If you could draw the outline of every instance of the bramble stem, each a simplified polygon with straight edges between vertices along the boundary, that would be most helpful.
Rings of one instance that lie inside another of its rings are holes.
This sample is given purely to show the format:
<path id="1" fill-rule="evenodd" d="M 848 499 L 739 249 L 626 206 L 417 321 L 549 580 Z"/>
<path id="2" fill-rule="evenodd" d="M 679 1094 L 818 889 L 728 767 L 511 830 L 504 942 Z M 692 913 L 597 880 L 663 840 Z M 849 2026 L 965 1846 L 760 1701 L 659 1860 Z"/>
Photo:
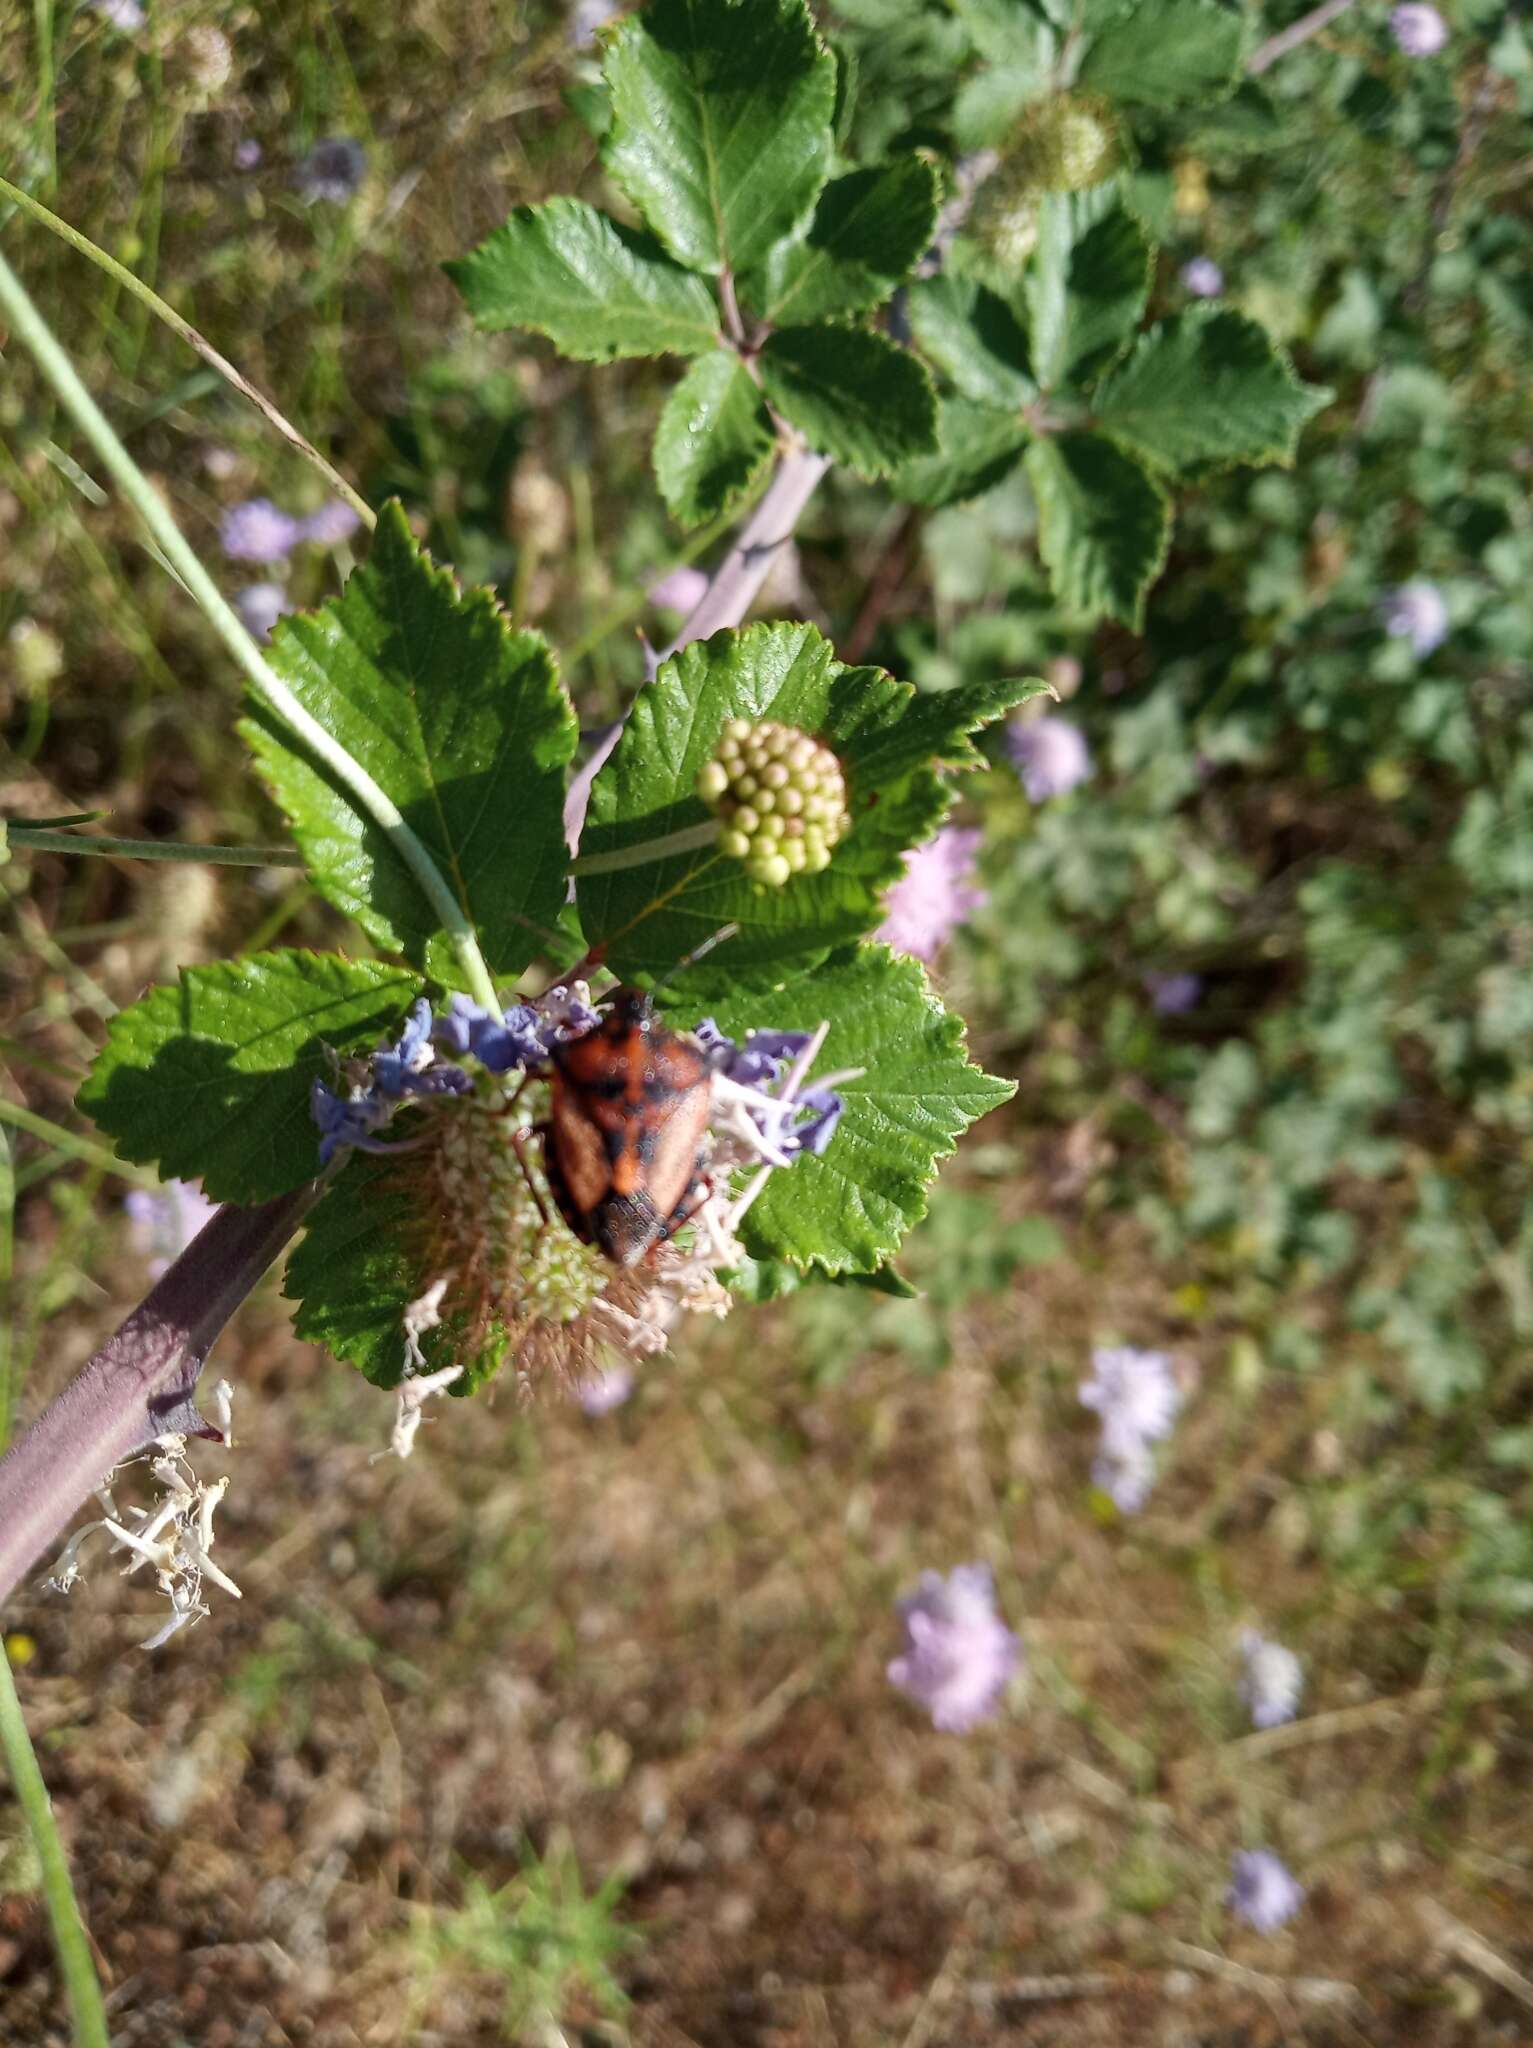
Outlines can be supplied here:
<path id="1" fill-rule="evenodd" d="M 727 627 L 738 627 L 781 551 L 790 544 L 800 515 L 831 462 L 798 442 L 782 455 L 772 478 L 696 606 L 673 641 L 655 658 L 658 665 L 692 642 Z M 565 803 L 565 834 L 571 849 L 577 849 L 593 780 L 618 743 L 625 721 L 621 717 L 603 730 L 572 781 Z M 629 858 L 603 857 L 603 867 L 626 866 Z M 599 871 L 576 864 L 576 874 Z"/>
<path id="2" fill-rule="evenodd" d="M 323 1189 L 316 1180 L 268 1203 L 249 1209 L 222 1206 L 127 1319 L 0 1461 L 0 1602 L 7 1598 L 27 1571 L 60 1535 L 80 1505 L 119 1463 L 165 1433 L 194 1427 L 190 1404 L 200 1367 L 230 1317 L 278 1255 Z"/>
<path id="3" fill-rule="evenodd" d="M 1322 0 L 1322 4 L 1259 46 L 1249 60 L 1246 68 L 1251 75 L 1259 76 L 1281 58 L 1326 27 L 1353 4 L 1353 0 Z"/>
<path id="4" fill-rule="evenodd" d="M 270 424 L 307 460 L 358 515 L 370 531 L 376 526 L 376 512 L 306 437 L 285 418 L 284 414 L 194 327 L 147 284 L 78 230 L 1 175 L 0 192 L 80 253 L 93 262 L 144 305 L 260 411 Z"/>
<path id="5" fill-rule="evenodd" d="M 830 458 L 814 453 L 798 442 L 781 457 L 773 477 L 708 586 L 701 600 L 660 659 L 664 660 L 683 647 L 722 628 L 738 626 L 778 558 L 792 540 L 797 523 L 813 491 L 830 466 Z"/>
<path id="6" fill-rule="evenodd" d="M 0 308 L 16 337 L 26 346 L 106 468 L 145 525 L 153 543 L 201 609 L 260 700 L 267 704 L 380 827 L 414 876 L 453 945 L 471 993 L 480 1003 L 494 1008 L 497 994 L 472 926 L 430 854 L 389 797 L 353 756 L 314 718 L 273 671 L 78 376 L 75 369 L 6 260 L 0 254 Z"/>
<path id="7" fill-rule="evenodd" d="M 303 856 L 293 849 L 188 844 L 106 836 L 85 837 L 73 831 L 27 825 L 17 821 L 0 819 L 0 845 L 79 855 L 111 856 L 163 862 L 211 864 L 271 868 L 303 868 Z"/>
<path id="8" fill-rule="evenodd" d="M 50 1801 L 22 1711 L 9 1659 L 0 1643 L 0 1748 L 41 1867 L 43 1891 L 65 1989 L 73 2016 L 75 2048 L 110 2048 L 105 2011 L 94 1961 Z"/>

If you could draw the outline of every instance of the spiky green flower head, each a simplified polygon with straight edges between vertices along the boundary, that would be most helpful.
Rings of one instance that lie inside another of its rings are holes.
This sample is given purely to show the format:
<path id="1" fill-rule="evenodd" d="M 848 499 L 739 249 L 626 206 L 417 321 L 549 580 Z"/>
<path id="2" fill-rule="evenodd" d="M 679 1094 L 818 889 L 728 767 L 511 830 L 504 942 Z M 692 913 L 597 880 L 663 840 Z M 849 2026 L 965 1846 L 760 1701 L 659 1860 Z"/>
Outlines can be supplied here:
<path id="1" fill-rule="evenodd" d="M 1003 163 L 982 189 L 971 216 L 971 232 L 986 260 L 984 268 L 987 279 L 1006 292 L 1015 283 L 1037 244 L 1039 233 L 1039 190 L 1028 178 L 1015 175 L 1011 166 Z"/>
<path id="2" fill-rule="evenodd" d="M 697 795 L 721 820 L 719 851 L 742 862 L 751 878 L 768 887 L 783 887 L 796 874 L 818 873 L 828 866 L 833 848 L 849 827 L 846 784 L 840 761 L 828 746 L 803 730 L 775 722 L 735 718 L 727 721 L 713 755 L 698 774 Z"/>

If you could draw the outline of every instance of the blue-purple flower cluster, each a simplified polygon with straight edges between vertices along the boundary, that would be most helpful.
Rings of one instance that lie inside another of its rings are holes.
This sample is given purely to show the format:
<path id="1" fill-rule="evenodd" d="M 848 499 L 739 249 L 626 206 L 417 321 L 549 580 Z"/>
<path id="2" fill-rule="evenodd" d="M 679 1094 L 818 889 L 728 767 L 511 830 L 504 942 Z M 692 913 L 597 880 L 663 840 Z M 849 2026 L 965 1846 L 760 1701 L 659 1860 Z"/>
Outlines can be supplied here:
<path id="1" fill-rule="evenodd" d="M 1078 1393 L 1082 1404 L 1096 1411 L 1102 1424 L 1099 1449 L 1091 1477 L 1125 1514 L 1135 1512 L 1144 1506 L 1155 1480 L 1153 1445 L 1170 1436 L 1182 1399 L 1165 1354 L 1128 1347 L 1096 1347 L 1092 1353 L 1093 1377 L 1082 1384 Z"/>
<path id="2" fill-rule="evenodd" d="M 311 1112 L 320 1132 L 319 1163 L 327 1166 L 342 1146 L 382 1153 L 399 1145 L 378 1135 L 401 1106 L 413 1099 L 471 1093 L 476 1085 L 465 1060 L 496 1076 L 519 1069 L 536 1074 L 546 1070 L 554 1049 L 584 1035 L 596 1025 L 600 1016 L 579 984 L 556 987 L 533 1002 L 520 1002 L 495 1012 L 461 994 L 454 994 L 440 1016 L 423 997 L 411 1009 L 400 1037 L 357 1065 L 357 1078 L 344 1093 L 316 1080 L 311 1091 Z M 822 1155 L 829 1144 L 845 1104 L 829 1087 L 792 1088 L 785 1096 L 767 1093 L 787 1075 L 813 1041 L 810 1032 L 753 1031 L 739 1044 L 706 1018 L 695 1033 L 728 1093 L 730 1106 L 743 1112 L 756 1134 L 762 1158 L 785 1165 L 801 1154 Z"/>

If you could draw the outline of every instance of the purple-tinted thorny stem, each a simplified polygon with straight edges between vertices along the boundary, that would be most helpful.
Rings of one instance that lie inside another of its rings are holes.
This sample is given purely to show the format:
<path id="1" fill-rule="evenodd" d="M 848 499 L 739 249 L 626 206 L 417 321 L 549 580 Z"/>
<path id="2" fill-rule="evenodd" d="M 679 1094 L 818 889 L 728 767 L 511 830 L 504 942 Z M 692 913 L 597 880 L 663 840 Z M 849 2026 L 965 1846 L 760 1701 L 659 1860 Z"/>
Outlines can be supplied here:
<path id="1" fill-rule="evenodd" d="M 112 1336 L 0 1462 L 0 1602 L 65 1529 L 76 1511 L 116 1465 L 165 1432 L 202 1430 L 191 1401 L 201 1366 L 226 1323 L 281 1251 L 322 1189 L 316 1181 L 257 1208 L 222 1207 Z"/>

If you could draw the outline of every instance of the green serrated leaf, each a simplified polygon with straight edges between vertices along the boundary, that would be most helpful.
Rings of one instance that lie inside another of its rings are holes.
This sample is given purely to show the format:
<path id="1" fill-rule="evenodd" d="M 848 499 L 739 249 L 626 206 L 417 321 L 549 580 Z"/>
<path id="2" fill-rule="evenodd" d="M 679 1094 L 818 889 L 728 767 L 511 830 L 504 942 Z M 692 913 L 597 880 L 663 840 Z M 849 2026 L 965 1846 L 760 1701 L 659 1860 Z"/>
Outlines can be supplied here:
<path id="1" fill-rule="evenodd" d="M 1214 0 L 1139 0 L 1106 26 L 1086 50 L 1078 74 L 1079 85 L 1113 99 L 1160 108 L 1182 107 L 1221 98 L 1234 87 L 1245 49 L 1242 15 Z"/>
<path id="2" fill-rule="evenodd" d="M 931 241 L 939 203 L 940 181 L 933 163 L 913 155 L 881 168 L 857 171 L 829 183 L 804 234 L 776 244 L 760 271 L 742 282 L 743 297 L 775 325 L 802 324 L 875 307 L 889 297 Z"/>
<path id="3" fill-rule="evenodd" d="M 939 399 L 937 451 L 900 468 L 889 487 L 902 500 L 933 510 L 969 499 L 994 486 L 1012 470 L 1029 437 L 1027 429 L 1018 415 L 961 398 Z"/>
<path id="4" fill-rule="evenodd" d="M 525 328 L 545 335 L 569 358 L 593 362 L 669 353 L 693 356 L 713 348 L 719 340 L 719 312 L 707 284 L 671 261 L 657 242 L 576 199 L 564 197 L 519 209 L 467 257 L 444 265 L 481 328 Z"/>
<path id="5" fill-rule="evenodd" d="M 770 998 L 727 999 L 710 1007 L 719 1026 L 733 1036 L 752 1028 L 813 1030 L 823 1021 L 831 1027 L 817 1065 L 822 1072 L 861 1068 L 859 1077 L 836 1084 L 846 1108 L 824 1158 L 804 1158 L 772 1175 L 744 1221 L 741 1236 L 753 1257 L 840 1272 L 875 1273 L 897 1250 L 906 1232 L 926 1211 L 926 1188 L 965 1127 L 1014 1093 L 1014 1084 L 991 1077 L 967 1062 L 962 1021 L 941 1007 L 918 964 L 879 946 L 864 945 L 840 954 Z"/>
<path id="6" fill-rule="evenodd" d="M 643 12 L 624 18 L 609 43 L 604 69 L 613 104 L 613 124 L 604 144 L 604 163 L 672 254 L 691 270 L 715 274 L 727 267 L 738 275 L 763 261 L 772 245 L 804 225 L 830 169 L 836 78 L 834 60 L 820 42 L 803 0 L 654 0 Z"/>
<path id="7" fill-rule="evenodd" d="M 1026 337 L 1006 303 L 976 280 L 949 272 L 913 283 L 906 296 L 912 335 L 925 355 L 947 375 L 963 397 L 989 407 L 1017 411 L 1038 396 L 1029 361 Z"/>
<path id="8" fill-rule="evenodd" d="M 1047 390 L 1066 382 L 1088 384 L 1128 342 L 1144 311 L 1152 265 L 1152 250 L 1142 227 L 1120 200 L 1101 188 L 1081 194 L 1046 194 L 1039 205 L 1039 240 L 1022 285 L 1028 311 L 1032 361 L 1040 384 Z"/>
<path id="9" fill-rule="evenodd" d="M 829 643 L 809 625 L 763 624 L 691 645 L 663 667 L 636 701 L 616 750 L 596 778 L 580 850 L 582 859 L 607 859 L 708 822 L 709 814 L 694 791 L 728 718 L 772 719 L 816 734 L 837 752 L 848 779 L 852 824 L 824 873 L 798 876 L 782 889 L 761 888 L 710 845 L 606 872 L 576 874 L 581 927 L 621 975 L 663 975 L 725 924 L 739 923 L 741 931 L 710 954 L 704 967 L 737 978 L 746 968 L 779 974 L 870 931 L 882 916 L 881 892 L 900 876 L 904 851 L 928 837 L 947 809 L 950 794 L 928 764 L 937 758 L 967 766 L 974 758 L 963 735 L 1028 692 L 1028 683 L 998 684 L 972 694 L 925 698 L 877 668 L 848 668 L 835 660 Z"/>
<path id="10" fill-rule="evenodd" d="M 1166 494 L 1132 457 L 1100 435 L 1077 432 L 1034 441 L 1023 458 L 1039 509 L 1039 548 L 1058 597 L 1065 606 L 1085 617 L 1112 616 L 1139 627 L 1146 592 L 1163 564 L 1169 543 L 1171 512 Z"/>
<path id="11" fill-rule="evenodd" d="M 850 326 L 824 325 L 782 329 L 769 337 L 759 358 L 762 385 L 770 402 L 804 434 L 810 445 L 868 478 L 883 476 L 936 447 L 936 399 L 929 377 L 915 356 L 878 334 Z"/>
<path id="12" fill-rule="evenodd" d="M 130 1161 L 157 1164 L 165 1177 L 200 1181 L 213 1200 L 252 1203 L 269 1200 L 312 1179 L 318 1170 L 318 1133 L 309 1108 L 312 1083 L 335 1080 L 331 1052 L 370 1051 L 394 1032 L 421 989 L 419 979 L 393 966 L 296 951 L 278 951 L 182 970 L 178 985 L 163 985 L 115 1017 L 78 1101 Z"/>
<path id="13" fill-rule="evenodd" d="M 721 349 L 693 364 L 662 409 L 653 451 L 656 478 L 669 509 L 683 524 L 694 525 L 722 514 L 751 488 L 771 456 L 775 438 L 770 415 L 760 390 L 736 355 Z"/>
<path id="14" fill-rule="evenodd" d="M 1186 312 L 1151 329 L 1100 388 L 1093 408 L 1096 423 L 1157 467 L 1175 472 L 1196 463 L 1291 462 L 1301 426 L 1332 399 L 1330 391 L 1300 382 L 1286 357 L 1258 323 L 1228 310 L 1204 307 Z"/>
<path id="15" fill-rule="evenodd" d="M 381 513 L 369 560 L 349 580 L 338 601 L 279 622 L 267 657 L 301 702 L 373 777 L 432 855 L 472 924 L 493 974 L 510 975 L 529 964 L 562 909 L 566 860 L 561 819 L 567 769 L 578 739 L 575 716 L 541 636 L 513 629 L 488 590 L 463 591 L 417 547 L 399 504 L 391 502 Z M 434 911 L 389 839 L 266 707 L 254 703 L 241 725 L 263 778 L 289 818 L 315 885 L 384 947 L 403 954 L 447 987 L 457 986 L 462 969 Z"/>
<path id="16" fill-rule="evenodd" d="M 1034 73 L 1046 81 L 1057 56 L 1057 29 L 1047 9 L 1029 0 L 951 0 L 954 14 L 965 29 L 976 51 L 992 65 L 1012 67 L 1026 73 Z"/>

